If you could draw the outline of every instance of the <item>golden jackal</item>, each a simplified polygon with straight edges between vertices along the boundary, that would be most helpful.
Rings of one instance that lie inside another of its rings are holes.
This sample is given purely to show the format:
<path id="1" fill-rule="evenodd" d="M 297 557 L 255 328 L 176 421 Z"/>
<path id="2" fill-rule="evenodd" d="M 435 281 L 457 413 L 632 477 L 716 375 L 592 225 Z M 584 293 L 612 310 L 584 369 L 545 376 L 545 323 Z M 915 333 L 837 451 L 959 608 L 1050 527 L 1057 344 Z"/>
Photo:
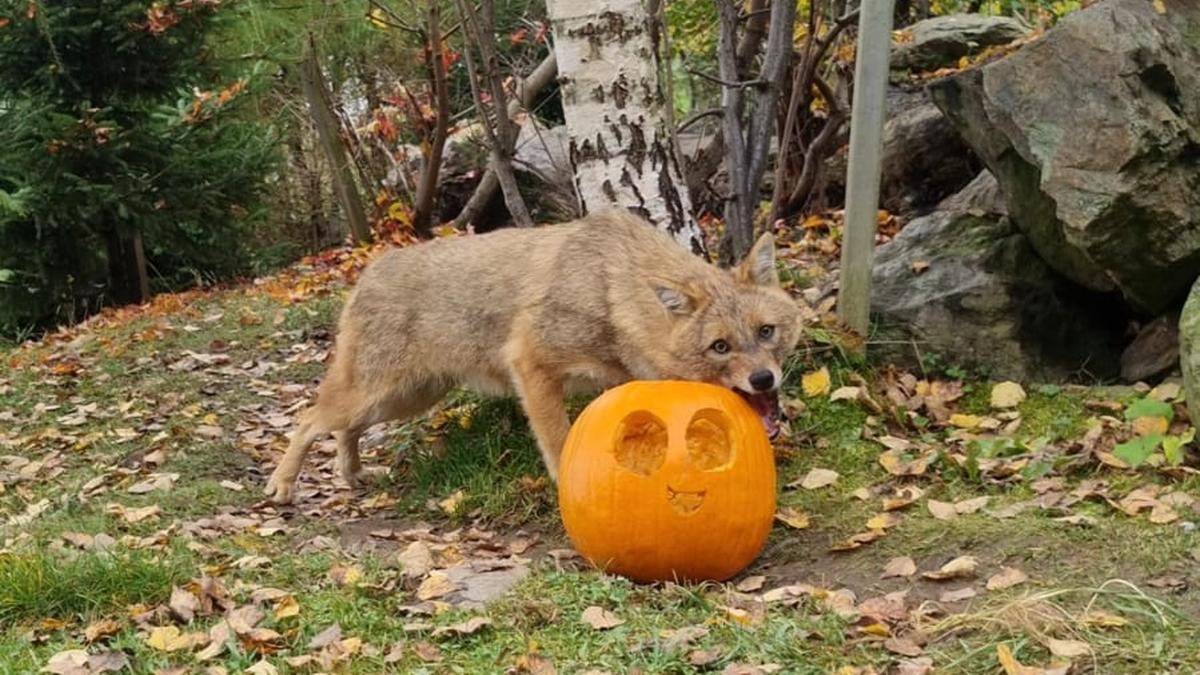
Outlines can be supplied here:
<path id="1" fill-rule="evenodd" d="M 559 454 L 570 425 L 563 396 L 580 381 L 605 388 L 633 379 L 680 379 L 716 383 L 736 390 L 752 405 L 773 437 L 779 430 L 778 396 L 782 362 L 800 337 L 799 311 L 777 280 L 772 236 L 762 235 L 744 262 L 730 271 L 709 265 L 642 220 L 625 212 L 607 211 L 567 224 L 531 229 L 508 229 L 482 235 L 440 240 L 385 253 L 366 268 L 341 315 L 334 357 L 313 406 L 306 410 L 265 490 L 276 502 L 289 502 L 308 447 L 319 437 L 332 432 L 337 444 L 337 464 L 342 477 L 353 485 L 360 471 L 358 439 L 366 428 L 380 422 L 415 417 L 435 405 L 455 385 L 465 385 L 486 393 L 519 395 L 551 478 L 556 477 Z"/>

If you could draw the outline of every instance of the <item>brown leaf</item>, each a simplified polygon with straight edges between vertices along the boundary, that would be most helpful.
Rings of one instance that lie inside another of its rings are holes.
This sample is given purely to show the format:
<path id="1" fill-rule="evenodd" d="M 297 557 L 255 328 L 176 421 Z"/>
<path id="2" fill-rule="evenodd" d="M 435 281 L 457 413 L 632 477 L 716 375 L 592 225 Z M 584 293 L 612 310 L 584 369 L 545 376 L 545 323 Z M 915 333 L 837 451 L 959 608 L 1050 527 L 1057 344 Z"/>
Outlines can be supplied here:
<path id="1" fill-rule="evenodd" d="M 913 559 L 908 556 L 894 557 L 888 562 L 880 578 L 883 579 L 897 577 L 909 577 L 916 573 L 916 565 Z"/>
<path id="2" fill-rule="evenodd" d="M 960 602 L 977 596 L 978 592 L 972 587 L 969 586 L 958 589 L 942 592 L 939 597 L 940 602 L 947 603 Z"/>
<path id="3" fill-rule="evenodd" d="M 687 660 L 690 665 L 698 667 L 703 667 L 711 665 L 720 659 L 722 652 L 719 646 L 708 649 L 697 649 L 688 653 Z"/>
<path id="4" fill-rule="evenodd" d="M 883 501 L 882 507 L 884 511 L 891 511 L 900 509 L 908 506 L 912 504 L 921 497 L 925 493 L 922 489 L 916 486 L 904 486 L 906 487 L 896 489 L 893 497 L 888 498 Z"/>
<path id="5" fill-rule="evenodd" d="M 339 623 L 334 623 L 314 636 L 310 641 L 308 647 L 309 650 L 319 650 L 329 645 L 339 642 L 342 638 L 342 630 Z"/>
<path id="6" fill-rule="evenodd" d="M 974 576 L 979 560 L 972 556 L 962 556 L 952 560 L 944 565 L 937 571 L 923 573 L 922 577 L 926 579 L 938 581 L 970 577 Z"/>
<path id="7" fill-rule="evenodd" d="M 598 606 L 590 606 L 583 611 L 581 621 L 596 630 L 604 630 L 613 628 L 621 625 L 625 622 L 614 614 Z"/>
<path id="8" fill-rule="evenodd" d="M 932 658 L 928 657 L 919 657 L 921 658 L 901 660 L 892 672 L 892 675 L 931 675 L 935 672 Z"/>
<path id="9" fill-rule="evenodd" d="M 829 550 L 836 552 L 854 550 L 886 535 L 886 530 L 870 530 L 866 532 L 856 534 L 841 542 L 835 543 Z"/>
<path id="10" fill-rule="evenodd" d="M 170 610 L 179 620 L 185 623 L 191 623 L 199 607 L 199 600 L 190 592 L 176 586 L 173 587 L 168 605 Z"/>
<path id="11" fill-rule="evenodd" d="M 94 622 L 88 625 L 84 631 L 85 640 L 89 643 L 93 643 L 105 638 L 119 633 L 122 628 L 121 624 L 113 619 L 105 618 Z"/>
<path id="12" fill-rule="evenodd" d="M 922 647 L 918 645 L 914 642 L 906 638 L 890 637 L 883 644 L 884 648 L 893 653 L 910 657 L 915 657 L 920 655 L 923 651 Z"/>
<path id="13" fill-rule="evenodd" d="M 227 621 L 221 621 L 211 627 L 208 634 L 209 644 L 203 649 L 195 654 L 198 661 L 205 661 L 216 657 L 223 653 L 227 647 L 229 642 L 235 636 Z"/>
<path id="14" fill-rule="evenodd" d="M 426 543 L 419 541 L 412 541 L 397 557 L 397 561 L 404 575 L 411 578 L 424 577 L 434 566 L 432 552 Z"/>
<path id="15" fill-rule="evenodd" d="M 931 499 L 927 501 L 927 507 L 929 511 L 936 519 L 943 520 L 951 520 L 959 516 L 956 510 L 953 503 L 951 503 Z"/>
<path id="16" fill-rule="evenodd" d="M 866 523 L 866 527 L 870 530 L 886 530 L 896 526 L 902 523 L 903 518 L 900 514 L 892 512 L 883 512 L 871 517 Z"/>
<path id="17" fill-rule="evenodd" d="M 1064 640 L 1051 638 L 1047 640 L 1047 647 L 1053 655 L 1062 658 L 1072 659 L 1091 654 L 1091 648 L 1087 643 L 1076 640 Z"/>
<path id="18" fill-rule="evenodd" d="M 256 605 L 251 604 L 236 608 L 229 611 L 225 617 L 230 627 L 236 634 L 241 635 L 250 633 L 265 616 L 265 612 Z"/>
<path id="19" fill-rule="evenodd" d="M 432 634 L 433 638 L 451 634 L 460 636 L 471 635 L 492 624 L 490 619 L 483 617 L 473 617 L 465 621 L 436 629 Z"/>
<path id="20" fill-rule="evenodd" d="M 990 591 L 1003 590 L 1024 583 L 1028 580 L 1028 576 L 1022 571 L 1018 569 L 1010 567 L 1002 567 L 1000 571 L 988 579 L 986 583 L 986 589 Z"/>
<path id="21" fill-rule="evenodd" d="M 443 660 L 441 650 L 435 645 L 426 641 L 421 641 L 414 644 L 413 648 L 417 655 L 422 661 L 429 662 L 439 662 Z"/>
<path id="22" fill-rule="evenodd" d="M 760 590 L 764 585 L 766 577 L 762 575 L 756 575 L 745 578 L 734 587 L 738 592 L 749 593 Z"/>
<path id="23" fill-rule="evenodd" d="M 923 475 L 927 470 L 929 462 L 933 457 L 933 453 L 919 456 L 908 456 L 902 452 L 894 450 L 887 450 L 879 455 L 879 463 L 893 476 L 910 476 Z"/>
<path id="24" fill-rule="evenodd" d="M 449 577 L 445 572 L 439 571 L 435 571 L 430 573 L 426 579 L 419 586 L 416 593 L 418 599 L 422 601 L 430 600 L 442 597 L 458 590 L 457 585 L 451 581 Z"/>
<path id="25" fill-rule="evenodd" d="M 959 501 L 953 505 L 957 514 L 962 515 L 974 513 L 978 511 L 986 505 L 990 498 L 988 495 Z"/>
<path id="26" fill-rule="evenodd" d="M 800 487 L 809 490 L 814 490 L 834 484 L 839 479 L 839 474 L 835 471 L 819 468 L 814 468 L 807 473 L 800 482 Z"/>
<path id="27" fill-rule="evenodd" d="M 42 671 L 59 675 L 87 675 L 89 671 L 87 666 L 88 660 L 88 655 L 86 651 L 81 649 L 59 651 L 51 657 Z"/>
<path id="28" fill-rule="evenodd" d="M 809 516 L 804 512 L 798 510 L 792 507 L 782 507 L 776 514 L 775 518 L 793 528 L 798 529 L 806 529 L 809 525 Z"/>

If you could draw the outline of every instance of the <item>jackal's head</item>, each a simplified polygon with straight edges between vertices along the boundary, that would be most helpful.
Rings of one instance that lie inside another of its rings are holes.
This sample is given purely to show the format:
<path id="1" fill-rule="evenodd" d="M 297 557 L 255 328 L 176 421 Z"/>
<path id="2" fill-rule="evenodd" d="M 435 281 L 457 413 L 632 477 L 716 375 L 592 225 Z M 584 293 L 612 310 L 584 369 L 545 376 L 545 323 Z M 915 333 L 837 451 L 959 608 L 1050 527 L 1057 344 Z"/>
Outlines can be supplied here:
<path id="1" fill-rule="evenodd" d="M 731 270 L 713 270 L 708 274 L 656 282 L 655 290 L 659 300 L 673 317 L 673 326 L 665 348 L 669 354 L 668 377 L 720 384 L 736 391 L 758 412 L 769 435 L 773 438 L 780 432 L 778 390 L 783 376 L 782 365 L 800 338 L 800 312 L 792 299 L 780 286 L 775 264 L 773 237 L 768 232 L 757 241 L 744 261 Z"/>

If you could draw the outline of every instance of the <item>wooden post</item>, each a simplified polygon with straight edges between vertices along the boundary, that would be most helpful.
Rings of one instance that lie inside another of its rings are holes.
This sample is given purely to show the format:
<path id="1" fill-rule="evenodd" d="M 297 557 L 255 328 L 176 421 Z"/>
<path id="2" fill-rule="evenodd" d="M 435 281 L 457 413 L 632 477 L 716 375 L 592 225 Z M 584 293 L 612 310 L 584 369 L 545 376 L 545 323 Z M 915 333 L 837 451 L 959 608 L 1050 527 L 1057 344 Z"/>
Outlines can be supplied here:
<path id="1" fill-rule="evenodd" d="M 886 87 L 889 74 L 889 57 L 894 0 L 865 0 L 860 6 L 847 180 L 845 226 L 843 235 L 838 304 L 839 317 L 843 324 L 865 337 L 869 332 L 870 287 L 881 168 L 881 140 L 884 117 Z"/>

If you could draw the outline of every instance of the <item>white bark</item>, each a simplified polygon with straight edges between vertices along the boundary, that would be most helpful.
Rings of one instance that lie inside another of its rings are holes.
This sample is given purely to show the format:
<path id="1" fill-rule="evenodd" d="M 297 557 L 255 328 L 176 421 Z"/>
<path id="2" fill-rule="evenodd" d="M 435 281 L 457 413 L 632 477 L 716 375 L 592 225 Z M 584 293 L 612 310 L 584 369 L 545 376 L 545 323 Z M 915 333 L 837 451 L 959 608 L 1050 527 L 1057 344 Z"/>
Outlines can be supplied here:
<path id="1" fill-rule="evenodd" d="M 570 139 L 570 151 L 582 210 L 586 212 L 620 206 L 638 212 L 690 250 L 703 253 L 703 239 L 693 216 L 669 126 L 669 101 L 660 80 L 658 33 L 654 20 L 640 0 L 548 0 L 548 10 L 552 22 L 566 124 Z"/>

